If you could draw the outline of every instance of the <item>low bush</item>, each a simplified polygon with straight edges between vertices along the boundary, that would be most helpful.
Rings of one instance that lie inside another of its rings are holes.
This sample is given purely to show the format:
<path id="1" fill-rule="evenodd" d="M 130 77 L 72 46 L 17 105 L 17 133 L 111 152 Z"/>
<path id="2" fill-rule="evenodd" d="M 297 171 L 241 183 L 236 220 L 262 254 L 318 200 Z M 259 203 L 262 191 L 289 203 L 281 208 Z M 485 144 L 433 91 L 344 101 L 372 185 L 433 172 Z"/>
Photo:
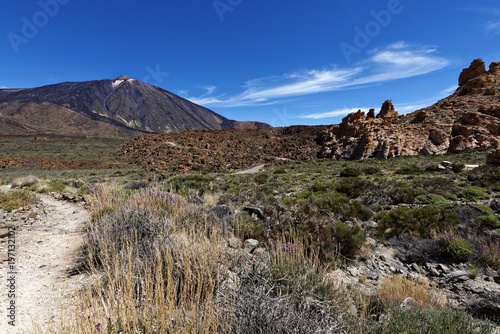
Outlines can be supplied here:
<path id="1" fill-rule="evenodd" d="M 496 237 L 491 236 L 487 237 L 481 239 L 478 243 L 477 250 L 477 258 L 478 262 L 495 270 L 500 270 L 500 240 Z"/>
<path id="2" fill-rule="evenodd" d="M 494 214 L 488 214 L 490 215 L 485 215 L 477 217 L 474 221 L 474 222 L 478 227 L 480 230 L 491 229 L 500 229 L 500 220 L 498 216 Z"/>
<path id="3" fill-rule="evenodd" d="M 466 201 L 473 202 L 480 200 L 485 200 L 490 198 L 490 194 L 483 189 L 484 188 L 476 187 L 468 187 L 457 194 L 458 197 Z"/>
<path id="4" fill-rule="evenodd" d="M 136 190 L 146 188 L 149 184 L 150 183 L 146 180 L 131 180 L 124 185 L 123 188 L 127 190 Z"/>
<path id="5" fill-rule="evenodd" d="M 452 166 L 452 171 L 455 173 L 459 173 L 465 168 L 465 164 L 461 163 L 453 163 Z"/>
<path id="6" fill-rule="evenodd" d="M 58 192 L 63 192 L 66 188 L 67 183 L 64 181 L 60 179 L 54 179 L 50 181 L 49 181 L 48 185 L 51 191 Z"/>
<path id="7" fill-rule="evenodd" d="M 14 182 L 12 184 L 12 188 L 30 188 L 36 186 L 40 181 L 39 179 L 33 176 L 27 176 L 14 180 Z"/>
<path id="8" fill-rule="evenodd" d="M 254 239 L 262 241 L 264 237 L 264 231 L 265 227 L 264 223 L 259 219 L 254 219 L 246 212 L 242 212 L 237 216 L 236 216 L 232 224 L 234 232 L 236 236 L 243 240 L 248 239 Z"/>
<path id="9" fill-rule="evenodd" d="M 335 187 L 335 190 L 340 193 L 346 194 L 349 198 L 356 198 L 367 192 L 365 191 L 374 185 L 371 182 L 365 179 L 357 177 L 347 177 L 338 181 Z"/>
<path id="10" fill-rule="evenodd" d="M 83 267 L 89 271 L 89 275 L 103 278 L 87 285 L 79 297 L 79 303 L 87 307 L 76 309 L 57 333 L 85 333 L 90 329 L 110 333 L 171 333 L 227 332 L 232 322 L 223 318 L 223 311 L 217 307 L 216 290 L 228 269 L 220 260 L 223 256 L 224 243 L 219 226 L 199 207 L 190 205 L 169 193 L 154 189 L 148 189 L 121 199 L 111 212 L 96 214 L 88 227 L 85 242 Z M 110 194 L 106 192 L 96 197 L 93 202 Z M 100 207 L 92 206 L 100 211 Z"/>
<path id="11" fill-rule="evenodd" d="M 269 175 L 266 173 L 260 173 L 256 175 L 254 179 L 257 185 L 262 185 L 267 183 L 269 179 Z"/>
<path id="12" fill-rule="evenodd" d="M 494 191 L 500 191 L 500 167 L 496 166 L 484 165 L 467 172 L 467 178 L 473 185 L 478 187 L 487 188 Z"/>
<path id="13" fill-rule="evenodd" d="M 361 175 L 363 173 L 358 168 L 350 167 L 346 167 L 340 172 L 340 176 L 343 177 L 357 177 Z"/>
<path id="14" fill-rule="evenodd" d="M 4 192 L 0 192 L 0 209 L 3 209 L 7 211 L 11 211 L 28 205 L 35 204 L 37 200 L 35 194 L 28 190 L 14 190 L 12 191 Z"/>
<path id="15" fill-rule="evenodd" d="M 367 236 L 362 230 L 360 225 L 358 224 L 351 226 L 341 221 L 337 221 L 335 224 L 335 241 L 337 244 L 339 253 L 344 257 L 350 260 L 355 259 L 358 255 L 362 247 L 366 240 Z"/>
<path id="16" fill-rule="evenodd" d="M 414 203 L 416 197 L 426 194 L 426 190 L 421 187 L 417 187 L 413 184 L 401 183 L 397 183 L 389 187 L 388 191 L 389 195 L 392 199 L 394 204 L 410 204 Z"/>
<path id="17" fill-rule="evenodd" d="M 387 233 L 390 235 L 397 235 L 405 233 L 410 233 L 418 237 L 427 238 L 435 236 L 438 232 L 447 231 L 452 231 L 460 222 L 457 215 L 452 211 L 445 207 L 438 207 L 427 205 L 422 207 L 413 209 L 406 207 L 400 207 L 392 210 L 379 212 L 376 217 L 379 224 L 379 228 L 382 233 Z"/>
<path id="18" fill-rule="evenodd" d="M 428 205 L 426 204 L 433 205 L 446 205 L 448 202 L 445 198 L 439 195 L 435 194 L 429 194 L 425 195 L 420 195 L 415 198 L 414 202 L 415 204 L 419 204 Z"/>
<path id="19" fill-rule="evenodd" d="M 381 168 L 373 166 L 371 167 L 367 167 L 363 169 L 363 173 L 365 173 L 367 175 L 371 175 L 382 174 L 382 172 Z"/>
<path id="20" fill-rule="evenodd" d="M 400 168 L 395 171 L 396 174 L 405 175 L 418 175 L 423 173 L 424 171 L 419 167 L 415 165 L 409 165 Z"/>
<path id="21" fill-rule="evenodd" d="M 395 333 L 416 334 L 428 333 L 451 334 L 468 334 L 472 333 L 483 334 L 491 334 L 494 329 L 494 325 L 485 321 L 475 319 L 464 311 L 460 310 L 442 309 L 423 309 L 415 308 L 408 310 L 404 310 L 400 308 L 394 308 L 389 310 L 387 320 L 379 322 L 371 321 L 367 327 L 367 333 L 380 334 L 391 334 Z"/>
<path id="22" fill-rule="evenodd" d="M 474 245 L 465 239 L 452 234 L 449 234 L 442 237 L 441 241 L 443 252 L 443 254 L 449 258 L 454 262 L 466 262 L 471 258 L 475 251 Z"/>

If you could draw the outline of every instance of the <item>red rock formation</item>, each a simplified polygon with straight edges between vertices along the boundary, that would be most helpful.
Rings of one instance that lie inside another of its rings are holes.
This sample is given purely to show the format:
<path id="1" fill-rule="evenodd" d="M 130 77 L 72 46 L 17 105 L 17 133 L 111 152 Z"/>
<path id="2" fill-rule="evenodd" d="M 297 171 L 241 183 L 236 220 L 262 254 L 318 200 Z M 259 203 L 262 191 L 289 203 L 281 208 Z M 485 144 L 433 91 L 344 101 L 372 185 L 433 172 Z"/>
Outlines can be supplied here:
<path id="1" fill-rule="evenodd" d="M 346 116 L 339 125 L 334 125 L 324 131 L 319 137 L 319 142 L 322 146 L 319 157 L 339 159 L 362 159 L 370 157 L 381 157 L 386 158 L 401 155 L 432 154 L 440 154 L 448 152 L 458 152 L 468 149 L 480 147 L 488 147 L 495 143 L 500 143 L 500 62 L 492 63 L 486 72 L 483 60 L 477 59 L 472 62 L 470 67 L 462 71 L 459 80 L 459 87 L 455 93 L 431 106 L 401 117 L 394 108 L 390 100 L 385 101 L 377 117 L 373 118 L 371 112 L 366 119 L 361 111 Z"/>
<path id="2" fill-rule="evenodd" d="M 459 86 L 461 87 L 467 83 L 470 80 L 480 76 L 486 73 L 485 64 L 483 60 L 479 58 L 472 62 L 469 68 L 463 69 L 459 77 L 458 82 Z"/>

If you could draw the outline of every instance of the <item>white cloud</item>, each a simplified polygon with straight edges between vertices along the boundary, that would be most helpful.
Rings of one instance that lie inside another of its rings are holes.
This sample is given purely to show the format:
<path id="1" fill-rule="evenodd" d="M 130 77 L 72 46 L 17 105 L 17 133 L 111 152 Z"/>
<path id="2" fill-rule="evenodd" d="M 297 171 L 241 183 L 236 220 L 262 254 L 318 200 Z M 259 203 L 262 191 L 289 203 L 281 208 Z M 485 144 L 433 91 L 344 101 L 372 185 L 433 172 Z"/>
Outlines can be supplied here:
<path id="1" fill-rule="evenodd" d="M 216 86 L 212 85 L 208 85 L 204 86 L 201 86 L 202 89 L 206 90 L 205 94 L 203 94 L 203 96 L 207 95 L 211 95 L 217 88 Z"/>
<path id="2" fill-rule="evenodd" d="M 487 32 L 492 33 L 498 35 L 500 35 L 500 19 L 499 21 L 493 22 L 488 22 L 486 26 L 486 28 Z"/>
<path id="3" fill-rule="evenodd" d="M 369 108 L 339 108 L 341 109 L 337 109 L 325 112 L 316 113 L 299 115 L 297 118 L 308 119 L 317 119 L 330 118 L 342 116 L 345 116 L 351 113 L 357 112 L 359 110 L 363 111 L 366 114 L 369 110 Z"/>
<path id="4" fill-rule="evenodd" d="M 457 90 L 458 86 L 459 85 L 452 85 L 440 91 L 440 95 L 443 97 L 444 97 L 448 96 L 452 94 Z"/>
<path id="5" fill-rule="evenodd" d="M 440 91 L 438 96 L 433 97 L 418 101 L 414 101 L 405 103 L 395 103 L 395 110 L 400 114 L 406 114 L 424 108 L 428 107 L 432 105 L 441 99 L 446 97 L 455 92 L 457 85 L 453 85 L 445 88 Z M 350 113 L 356 112 L 360 110 L 366 113 L 368 112 L 370 108 L 362 107 L 357 108 L 340 108 L 325 112 L 320 112 L 307 114 L 303 114 L 295 117 L 297 118 L 308 119 L 317 119 L 332 118 L 341 116 L 345 116 Z M 380 111 L 376 108 L 376 114 Z"/>
<path id="6" fill-rule="evenodd" d="M 272 104 L 280 99 L 348 89 L 356 89 L 368 85 L 426 74 L 445 68 L 450 64 L 449 60 L 435 55 L 436 48 L 409 44 L 401 41 L 390 45 L 384 49 L 372 50 L 368 59 L 352 67 L 313 69 L 294 72 L 281 75 L 255 79 L 247 81 L 244 85 L 244 91 L 231 97 L 224 94 L 210 96 L 215 90 L 214 86 L 204 87 L 208 92 L 198 97 L 187 97 L 193 102 L 206 106 L 227 107 L 265 105 Z"/>

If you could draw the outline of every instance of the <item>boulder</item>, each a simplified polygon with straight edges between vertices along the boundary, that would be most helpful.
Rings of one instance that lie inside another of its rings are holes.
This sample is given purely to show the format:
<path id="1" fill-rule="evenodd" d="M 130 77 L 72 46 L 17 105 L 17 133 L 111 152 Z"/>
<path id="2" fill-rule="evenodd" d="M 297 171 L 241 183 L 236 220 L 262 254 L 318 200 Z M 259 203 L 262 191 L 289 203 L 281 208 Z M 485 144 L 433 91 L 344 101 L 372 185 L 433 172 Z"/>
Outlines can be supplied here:
<path id="1" fill-rule="evenodd" d="M 483 60 L 479 58 L 474 60 L 468 68 L 463 69 L 459 77 L 458 82 L 458 83 L 460 87 L 464 85 L 470 80 L 478 77 L 486 73 L 485 64 Z"/>

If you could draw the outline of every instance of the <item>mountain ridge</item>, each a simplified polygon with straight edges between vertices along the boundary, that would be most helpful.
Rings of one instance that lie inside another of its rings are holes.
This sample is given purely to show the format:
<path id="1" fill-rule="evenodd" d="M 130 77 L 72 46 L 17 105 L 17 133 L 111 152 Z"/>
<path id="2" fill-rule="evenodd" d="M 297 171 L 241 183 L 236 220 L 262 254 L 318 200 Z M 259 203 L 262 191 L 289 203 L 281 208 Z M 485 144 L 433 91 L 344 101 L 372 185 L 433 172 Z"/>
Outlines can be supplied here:
<path id="1" fill-rule="evenodd" d="M 191 102 L 164 89 L 122 75 L 114 79 L 108 79 L 79 82 L 66 82 L 33 88 L 0 90 L 0 135 L 62 135 L 98 137 L 133 137 L 146 133 L 166 133 L 190 130 L 216 130 L 242 127 L 249 128 L 270 127 L 266 124 L 258 122 L 240 122 L 231 120 L 208 109 Z"/>

